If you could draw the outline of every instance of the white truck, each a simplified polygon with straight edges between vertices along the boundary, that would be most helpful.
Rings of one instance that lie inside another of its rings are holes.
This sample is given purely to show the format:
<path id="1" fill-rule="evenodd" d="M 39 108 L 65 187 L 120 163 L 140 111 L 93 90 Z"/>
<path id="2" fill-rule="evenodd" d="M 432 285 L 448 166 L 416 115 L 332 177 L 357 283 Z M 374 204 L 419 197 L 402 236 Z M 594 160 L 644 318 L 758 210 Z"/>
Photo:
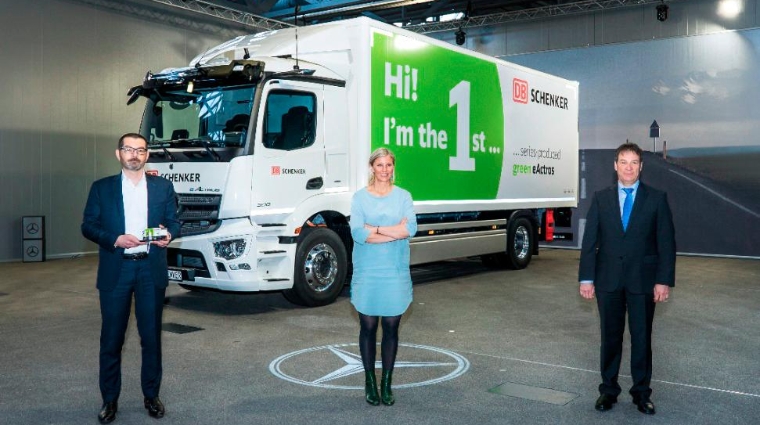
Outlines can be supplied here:
<path id="1" fill-rule="evenodd" d="M 241 36 L 202 53 L 187 66 L 147 74 L 142 84 L 131 89 L 129 103 L 147 98 L 140 132 L 149 140 L 150 154 L 147 170 L 173 181 L 177 193 L 183 234 L 169 245 L 169 278 L 186 288 L 247 292 L 283 290 L 289 300 L 306 306 L 324 305 L 336 299 L 349 276 L 352 244 L 348 224 L 352 194 L 367 183 L 369 153 L 380 146 L 390 148 L 396 156 L 396 184 L 412 192 L 419 228 L 411 240 L 411 264 L 480 255 L 486 265 L 523 269 L 538 252 L 538 241 L 550 239 L 557 213 L 567 221 L 571 207 L 577 207 L 578 169 L 578 83 L 502 61 L 367 18 L 358 18 L 339 22 Z"/>

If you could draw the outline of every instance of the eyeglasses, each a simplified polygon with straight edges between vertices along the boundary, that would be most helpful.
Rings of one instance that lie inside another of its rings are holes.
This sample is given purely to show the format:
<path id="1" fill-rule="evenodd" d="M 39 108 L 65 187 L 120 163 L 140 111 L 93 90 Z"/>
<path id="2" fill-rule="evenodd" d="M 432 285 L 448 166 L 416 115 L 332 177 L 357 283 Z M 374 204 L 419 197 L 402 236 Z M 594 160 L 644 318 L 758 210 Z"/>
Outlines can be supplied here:
<path id="1" fill-rule="evenodd" d="M 127 154 L 129 154 L 136 153 L 136 154 L 141 156 L 146 154 L 147 153 L 147 149 L 143 148 L 135 148 L 127 146 L 124 146 L 120 148 L 121 151 Z"/>

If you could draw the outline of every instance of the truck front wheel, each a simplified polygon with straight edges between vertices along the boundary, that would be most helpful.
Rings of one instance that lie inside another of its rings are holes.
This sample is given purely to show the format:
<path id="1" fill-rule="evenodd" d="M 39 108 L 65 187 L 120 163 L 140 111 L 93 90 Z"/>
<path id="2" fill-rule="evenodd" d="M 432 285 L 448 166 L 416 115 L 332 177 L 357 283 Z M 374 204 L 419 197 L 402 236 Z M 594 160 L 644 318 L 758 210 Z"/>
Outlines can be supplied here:
<path id="1" fill-rule="evenodd" d="M 533 227 L 530 221 L 524 217 L 519 217 L 509 222 L 507 237 L 507 253 L 506 264 L 508 268 L 517 270 L 526 268 L 531 261 L 533 250 Z"/>
<path id="2" fill-rule="evenodd" d="M 310 230 L 299 243 L 296 252 L 294 271 L 294 283 L 292 288 L 283 292 L 286 298 L 295 304 L 312 307 L 330 304 L 340 295 L 346 279 L 347 265 L 347 252 L 339 236 L 332 230 L 325 228 L 318 228 Z"/>

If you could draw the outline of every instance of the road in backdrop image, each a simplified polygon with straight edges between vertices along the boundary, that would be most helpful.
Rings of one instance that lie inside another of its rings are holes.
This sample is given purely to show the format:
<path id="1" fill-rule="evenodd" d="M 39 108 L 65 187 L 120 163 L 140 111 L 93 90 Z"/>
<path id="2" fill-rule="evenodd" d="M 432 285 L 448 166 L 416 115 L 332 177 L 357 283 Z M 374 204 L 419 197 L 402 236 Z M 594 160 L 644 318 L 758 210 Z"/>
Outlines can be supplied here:
<path id="1" fill-rule="evenodd" d="M 712 180 L 662 158 L 661 154 L 643 153 L 642 182 L 667 193 L 675 224 L 677 250 L 679 254 L 703 254 L 760 257 L 760 228 L 757 224 L 760 217 L 760 201 L 750 199 L 751 195 L 734 190 L 730 184 Z M 616 183 L 616 175 L 614 169 L 614 149 L 602 150 L 582 150 L 580 156 L 580 192 L 579 207 L 576 211 L 573 221 L 583 223 L 594 192 Z M 573 246 L 579 246 L 582 236 L 582 228 L 575 227 L 575 239 Z"/>

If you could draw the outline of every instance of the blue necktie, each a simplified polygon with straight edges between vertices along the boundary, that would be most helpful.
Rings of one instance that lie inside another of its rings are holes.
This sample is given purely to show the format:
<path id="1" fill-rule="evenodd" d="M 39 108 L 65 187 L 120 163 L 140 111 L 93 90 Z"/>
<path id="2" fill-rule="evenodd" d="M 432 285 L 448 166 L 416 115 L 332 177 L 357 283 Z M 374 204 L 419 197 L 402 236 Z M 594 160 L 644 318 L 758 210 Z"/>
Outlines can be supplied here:
<path id="1" fill-rule="evenodd" d="M 633 198 L 632 194 L 634 190 L 633 188 L 625 188 L 621 189 L 626 193 L 626 195 L 623 206 L 622 219 L 622 225 L 624 230 L 626 230 L 628 225 L 633 204 Z"/>

